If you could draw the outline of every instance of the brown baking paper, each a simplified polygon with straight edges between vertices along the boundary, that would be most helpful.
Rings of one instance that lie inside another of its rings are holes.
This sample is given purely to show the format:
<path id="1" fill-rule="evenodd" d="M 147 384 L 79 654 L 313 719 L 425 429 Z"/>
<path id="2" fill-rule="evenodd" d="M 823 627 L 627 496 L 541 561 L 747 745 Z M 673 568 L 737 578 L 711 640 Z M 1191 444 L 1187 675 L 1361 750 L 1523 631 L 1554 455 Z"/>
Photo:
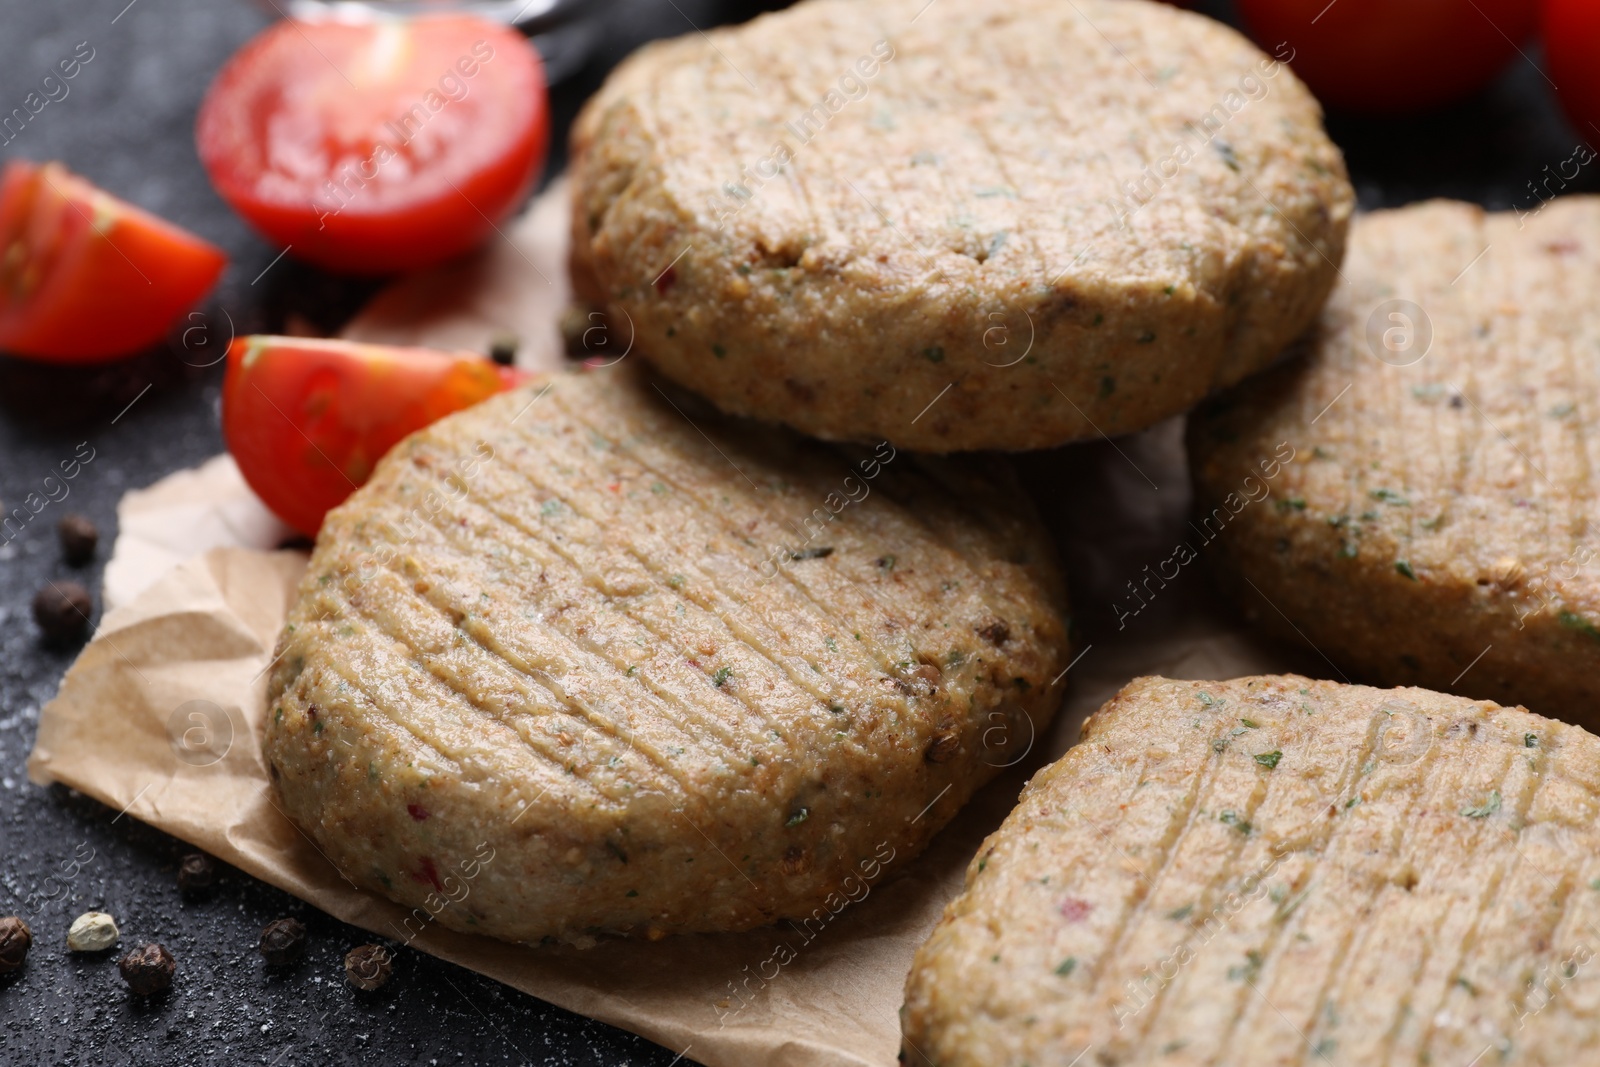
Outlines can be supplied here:
<path id="1" fill-rule="evenodd" d="M 1202 569 L 1206 547 L 1186 523 L 1189 496 L 1177 420 L 1128 438 L 1026 456 L 1019 465 L 1061 547 L 1072 585 L 1079 657 L 1058 684 L 1066 693 L 1062 713 L 1019 763 L 981 792 L 921 857 L 893 859 L 867 893 L 820 927 L 785 924 L 737 935 L 679 936 L 655 942 L 604 941 L 589 948 L 531 948 L 424 925 L 412 940 L 404 908 L 350 885 L 278 809 L 260 749 L 266 669 L 305 556 L 261 547 L 272 532 L 231 462 L 222 458 L 127 496 L 109 581 L 115 604 L 43 712 L 28 771 L 36 783 L 62 782 L 166 831 L 354 925 L 475 970 L 557 1005 L 632 1030 L 709 1067 L 880 1067 L 895 1063 L 903 983 L 914 951 L 932 927 L 983 837 L 1004 819 L 1028 774 L 1066 750 L 1084 717 L 1136 674 L 1214 679 L 1308 665 L 1251 642 L 1213 602 Z M 510 329 L 524 338 L 522 362 L 547 367 L 560 360 L 555 321 L 565 303 L 565 201 L 546 195 L 501 246 L 466 264 L 400 283 L 359 317 L 356 330 L 363 338 L 460 346 Z M 1203 557 L 1171 578 L 1151 581 L 1145 568 L 1171 574 L 1174 547 L 1184 540 Z M 421 308 L 417 293 L 451 293 Z M 162 571 L 186 547 L 199 553 Z M 513 1046 L 532 1036 L 507 1034 Z M 520 304 L 508 295 L 536 293 Z"/>

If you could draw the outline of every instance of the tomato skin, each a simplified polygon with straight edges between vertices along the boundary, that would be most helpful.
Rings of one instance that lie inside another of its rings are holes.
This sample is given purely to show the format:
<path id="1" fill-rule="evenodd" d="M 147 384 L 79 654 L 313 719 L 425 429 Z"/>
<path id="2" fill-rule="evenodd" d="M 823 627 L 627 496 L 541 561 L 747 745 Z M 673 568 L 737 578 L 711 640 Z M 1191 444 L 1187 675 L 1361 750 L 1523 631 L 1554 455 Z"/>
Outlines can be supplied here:
<path id="1" fill-rule="evenodd" d="M 1486 85 L 1517 52 L 1517 45 L 1533 30 L 1537 17 L 1536 0 L 1338 0 L 1330 5 L 1327 0 L 1238 0 L 1237 8 L 1257 43 L 1287 61 L 1325 105 L 1376 114 L 1421 111 L 1459 99 Z"/>
<path id="2" fill-rule="evenodd" d="M 513 29 L 474 16 L 436 13 L 401 22 L 277 22 L 248 43 L 221 69 L 202 102 L 195 130 L 200 157 L 218 193 L 260 232 L 301 259 L 341 273 L 382 274 L 432 265 L 482 244 L 519 205 L 536 180 L 548 148 L 549 122 L 543 67 L 533 47 Z"/>
<path id="3" fill-rule="evenodd" d="M 1545 0 L 1542 12 L 1547 72 L 1558 88 L 1557 96 L 1572 124 L 1586 143 L 1600 143 L 1600 62 L 1600 7 L 1591 0 Z"/>
<path id="4" fill-rule="evenodd" d="M 380 458 L 401 439 L 447 415 L 529 380 L 527 373 L 501 367 L 478 354 L 328 340 L 255 335 L 235 339 L 229 349 L 222 398 L 223 437 L 248 484 L 271 510 L 298 531 L 314 537 L 326 513 L 366 481 Z"/>
<path id="5" fill-rule="evenodd" d="M 42 165 L 15 159 L 0 174 L 0 351 L 48 362 L 79 364 L 103 362 L 132 354 L 161 340 L 173 323 L 209 292 L 227 264 L 226 256 L 214 246 L 150 213 L 110 196 L 55 162 Z"/>

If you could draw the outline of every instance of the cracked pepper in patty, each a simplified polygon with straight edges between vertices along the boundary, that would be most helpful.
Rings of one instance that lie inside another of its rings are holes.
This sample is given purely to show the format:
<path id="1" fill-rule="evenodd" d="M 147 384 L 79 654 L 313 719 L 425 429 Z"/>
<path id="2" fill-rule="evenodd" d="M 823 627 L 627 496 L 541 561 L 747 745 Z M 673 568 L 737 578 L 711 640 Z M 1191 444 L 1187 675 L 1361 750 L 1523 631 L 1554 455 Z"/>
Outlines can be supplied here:
<path id="1" fill-rule="evenodd" d="M 1065 661 L 1064 595 L 1051 548 L 1031 509 L 1003 468 L 916 458 L 885 445 L 847 451 L 722 417 L 689 396 L 665 394 L 644 373 L 622 366 L 554 377 L 447 418 L 397 445 L 367 484 L 327 518 L 285 629 L 270 686 L 265 749 L 286 810 L 347 877 L 453 927 L 520 941 L 739 929 L 812 914 L 838 894 L 899 868 L 1054 715 Z"/>
<path id="2" fill-rule="evenodd" d="M 1190 453 L 1201 522 L 1226 500 L 1259 460 L 1287 441 L 1296 454 L 1273 484 L 1273 500 L 1244 509 L 1209 551 L 1223 583 L 1258 623 L 1296 643 L 1307 641 L 1356 679 L 1384 684 L 1417 684 L 1524 706 L 1593 728 L 1600 724 L 1600 559 L 1595 498 L 1600 439 L 1591 429 L 1600 412 L 1600 324 L 1591 307 L 1600 275 L 1600 197 L 1556 199 L 1530 218 L 1442 200 L 1362 217 L 1354 226 L 1345 271 L 1304 357 L 1241 387 L 1190 419 Z"/>
<path id="3" fill-rule="evenodd" d="M 893 0 L 811 0 L 744 25 L 647 47 L 620 68 L 586 108 L 573 131 L 573 271 L 579 291 L 636 336 L 638 352 L 727 411 L 783 422 L 824 439 L 878 441 L 928 451 L 1038 448 L 1146 427 L 1262 367 L 1311 322 L 1334 280 L 1354 199 L 1339 152 L 1324 134 L 1319 106 L 1292 73 L 1224 25 L 1145 0 L 1008 0 L 984 4 Z"/>
<path id="4" fill-rule="evenodd" d="M 1515 708 L 1414 689 L 1381 690 L 1286 675 L 1213 682 L 1136 678 L 1086 724 L 1082 743 L 1030 781 L 1017 807 L 968 865 L 966 885 L 915 957 L 903 1011 L 905 1062 L 916 1067 L 1221 1067 L 1367 1067 L 1493 1063 L 1556 1067 L 1592 1062 L 1600 1028 L 1592 970 L 1600 945 L 1600 738 Z"/>

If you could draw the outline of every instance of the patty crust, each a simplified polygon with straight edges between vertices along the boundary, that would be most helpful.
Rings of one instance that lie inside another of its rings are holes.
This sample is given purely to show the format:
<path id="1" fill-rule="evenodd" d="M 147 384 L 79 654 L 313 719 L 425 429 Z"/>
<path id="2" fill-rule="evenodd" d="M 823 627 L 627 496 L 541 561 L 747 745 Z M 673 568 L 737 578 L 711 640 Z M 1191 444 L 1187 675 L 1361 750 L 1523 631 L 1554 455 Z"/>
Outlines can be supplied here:
<path id="1" fill-rule="evenodd" d="M 1507 707 L 1413 688 L 1382 690 L 1287 675 L 1213 682 L 1136 678 L 1086 723 L 1082 742 L 1033 778 L 1003 826 L 988 838 L 967 869 L 966 885 L 915 957 L 903 1009 L 904 1061 L 917 1067 L 1134 1067 L 1323 1067 L 1495 1063 L 1557 1066 L 1589 1062 L 1600 1036 L 1600 1007 L 1591 970 L 1600 945 L 1600 740 L 1580 729 Z"/>
<path id="2" fill-rule="evenodd" d="M 1364 216 L 1355 224 L 1344 274 L 1303 357 L 1225 395 L 1190 419 L 1189 445 L 1200 523 L 1228 502 L 1259 459 L 1286 444 L 1296 453 L 1273 485 L 1274 502 L 1245 508 L 1217 539 L 1211 557 L 1224 586 L 1255 621 L 1295 642 L 1306 641 L 1354 679 L 1384 685 L 1415 684 L 1522 706 L 1594 728 L 1600 721 L 1600 545 L 1595 498 L 1600 439 L 1587 428 L 1600 414 L 1600 321 L 1590 308 L 1600 277 L 1600 197 L 1555 199 L 1536 215 L 1490 214 L 1471 204 L 1439 201 Z"/>
<path id="3" fill-rule="evenodd" d="M 809 0 L 746 24 L 647 47 L 623 64 L 587 106 L 573 130 L 573 275 L 580 294 L 605 308 L 660 370 L 728 411 L 785 423 L 828 440 L 880 440 L 929 452 L 1038 448 L 1144 428 L 1262 367 L 1311 322 L 1335 278 L 1353 200 L 1341 155 L 1323 131 L 1320 107 L 1289 69 L 1219 22 L 1147 0 L 1005 0 L 981 4 L 896 0 Z"/>
<path id="4" fill-rule="evenodd" d="M 452 416 L 406 439 L 382 460 L 371 480 L 327 518 L 284 631 L 269 684 L 265 750 L 285 809 L 347 878 L 413 908 L 413 919 L 520 941 L 738 930 L 786 918 L 801 922 L 912 855 L 1054 715 L 1066 649 L 1064 594 L 1047 537 L 1008 472 L 994 464 L 922 460 L 886 445 L 845 451 L 774 428 L 737 422 L 625 365 L 552 377 Z"/>

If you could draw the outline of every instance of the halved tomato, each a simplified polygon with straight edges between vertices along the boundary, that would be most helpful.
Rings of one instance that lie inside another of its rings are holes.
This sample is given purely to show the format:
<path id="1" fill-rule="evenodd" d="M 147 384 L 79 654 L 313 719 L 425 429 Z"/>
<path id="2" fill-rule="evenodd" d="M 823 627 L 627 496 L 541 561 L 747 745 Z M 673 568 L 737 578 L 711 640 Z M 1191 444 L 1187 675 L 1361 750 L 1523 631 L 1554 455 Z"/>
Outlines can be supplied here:
<path id="1" fill-rule="evenodd" d="M 224 438 L 247 483 L 280 518 L 301 532 L 314 537 L 327 512 L 367 480 L 379 459 L 401 439 L 441 418 L 528 380 L 527 373 L 499 366 L 479 354 L 329 340 L 256 335 L 236 339 L 230 347 L 222 400 Z"/>
<path id="2" fill-rule="evenodd" d="M 548 135 L 548 113 L 542 65 L 534 48 L 514 30 L 475 16 L 437 13 L 405 21 L 284 21 L 271 26 L 227 61 L 205 96 L 197 123 L 198 153 L 220 195 L 263 234 L 290 248 L 290 254 L 332 270 L 383 274 L 427 265 L 463 252 L 487 239 L 528 193 L 544 159 Z"/>
<path id="3" fill-rule="evenodd" d="M 37 164 L 14 159 L 0 175 L 0 352 L 60 363 L 95 363 L 131 354 L 162 339 L 174 321 L 211 290 L 228 261 L 219 249 L 150 213 L 110 196 L 56 163 Z"/>

